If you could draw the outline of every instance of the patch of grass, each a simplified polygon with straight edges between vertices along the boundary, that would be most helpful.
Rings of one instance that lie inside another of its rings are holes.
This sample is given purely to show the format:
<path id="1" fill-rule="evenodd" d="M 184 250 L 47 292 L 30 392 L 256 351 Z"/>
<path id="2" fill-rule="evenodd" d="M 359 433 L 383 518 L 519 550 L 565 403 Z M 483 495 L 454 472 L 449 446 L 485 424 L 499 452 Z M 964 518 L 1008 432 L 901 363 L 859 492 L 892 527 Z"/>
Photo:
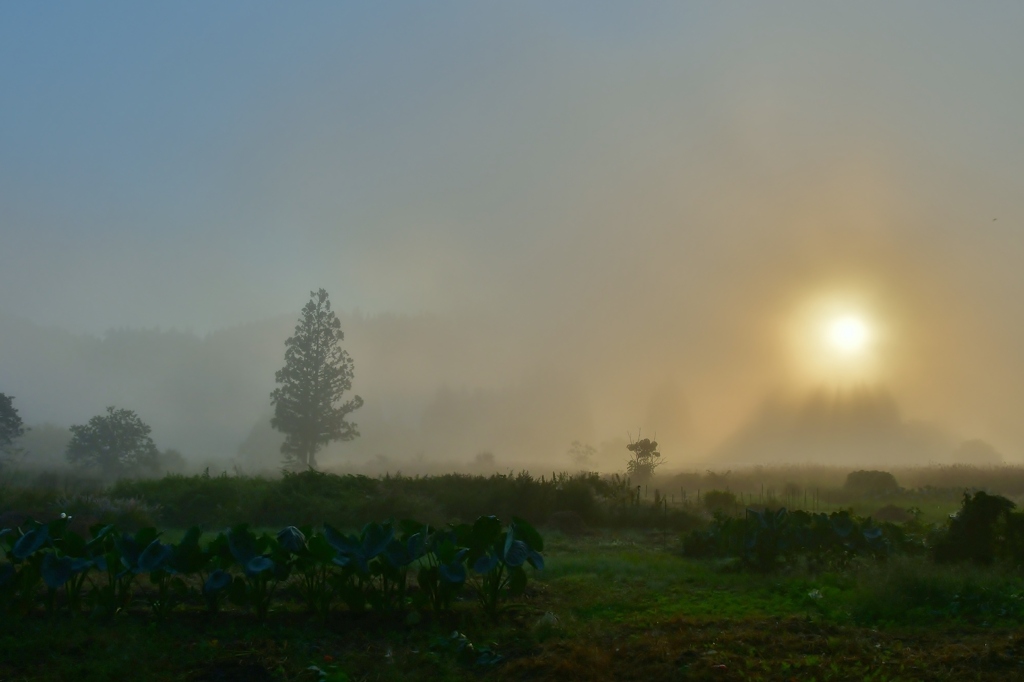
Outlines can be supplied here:
<path id="1" fill-rule="evenodd" d="M 938 621 L 972 622 L 985 624 L 1024 621 L 1024 581 L 1018 571 L 1002 566 L 983 567 L 970 564 L 938 565 L 921 557 L 898 557 L 884 564 L 866 564 L 858 571 L 856 587 L 840 595 L 840 605 L 834 614 L 841 619 L 843 610 L 855 622 L 869 624 L 929 624 Z"/>

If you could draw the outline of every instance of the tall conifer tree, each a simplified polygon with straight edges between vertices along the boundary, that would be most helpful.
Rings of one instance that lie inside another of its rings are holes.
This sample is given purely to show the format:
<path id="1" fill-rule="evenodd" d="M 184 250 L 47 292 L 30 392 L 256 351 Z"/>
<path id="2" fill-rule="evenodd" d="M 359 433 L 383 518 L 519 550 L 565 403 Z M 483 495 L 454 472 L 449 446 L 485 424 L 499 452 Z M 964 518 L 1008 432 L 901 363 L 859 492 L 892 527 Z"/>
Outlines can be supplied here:
<path id="1" fill-rule="evenodd" d="M 270 424 L 286 436 L 281 448 L 287 465 L 316 468 L 315 454 L 323 447 L 334 440 L 351 440 L 359 435 L 355 424 L 346 420 L 347 415 L 362 406 L 363 402 L 358 395 L 343 403 L 342 396 L 350 389 L 355 367 L 352 359 L 340 345 L 344 338 L 339 319 L 332 310 L 327 291 L 319 288 L 304 307 L 293 336 L 286 341 L 285 366 L 274 375 L 279 386 L 270 395 L 276 410 Z"/>

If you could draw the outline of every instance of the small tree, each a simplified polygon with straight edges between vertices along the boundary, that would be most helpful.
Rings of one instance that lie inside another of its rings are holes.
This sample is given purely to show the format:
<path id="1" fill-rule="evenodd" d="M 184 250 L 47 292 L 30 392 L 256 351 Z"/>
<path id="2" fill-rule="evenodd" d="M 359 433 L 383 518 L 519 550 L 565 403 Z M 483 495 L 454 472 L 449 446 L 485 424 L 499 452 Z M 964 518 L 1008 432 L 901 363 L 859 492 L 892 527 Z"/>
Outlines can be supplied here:
<path id="1" fill-rule="evenodd" d="M 16 447 L 15 441 L 21 437 L 25 431 L 22 420 L 17 410 L 13 405 L 13 398 L 0 392 L 0 463 L 19 454 L 20 449 Z"/>
<path id="2" fill-rule="evenodd" d="M 134 411 L 112 407 L 107 408 L 106 414 L 93 417 L 86 425 L 74 425 L 69 428 L 73 436 L 67 447 L 66 457 L 73 465 L 98 467 L 106 476 L 115 477 L 146 471 L 155 471 L 158 466 L 159 451 L 150 437 L 151 428 L 142 421 Z"/>
<path id="3" fill-rule="evenodd" d="M 592 460 L 597 451 L 594 447 L 577 440 L 572 442 L 568 450 L 568 454 L 572 458 L 573 462 L 579 466 L 588 467 L 592 465 Z"/>
<path id="4" fill-rule="evenodd" d="M 333 311 L 326 290 L 310 293 L 311 299 L 303 309 L 293 336 L 286 341 L 285 366 L 275 374 L 275 381 L 281 385 L 272 392 L 271 399 L 276 411 L 270 423 L 287 437 L 281 447 L 287 465 L 316 468 L 315 453 L 334 440 L 351 440 L 359 435 L 355 424 L 346 420 L 347 415 L 362 406 L 363 402 L 358 395 L 345 402 L 340 402 L 344 393 L 350 390 L 355 364 L 340 344 L 344 337 L 339 320 Z"/>
<path id="5" fill-rule="evenodd" d="M 661 454 L 657 449 L 659 443 L 646 438 L 629 443 L 626 447 L 632 454 L 631 459 L 627 461 L 627 474 L 632 478 L 643 481 L 651 478 L 656 468 L 664 462 L 660 460 Z"/>

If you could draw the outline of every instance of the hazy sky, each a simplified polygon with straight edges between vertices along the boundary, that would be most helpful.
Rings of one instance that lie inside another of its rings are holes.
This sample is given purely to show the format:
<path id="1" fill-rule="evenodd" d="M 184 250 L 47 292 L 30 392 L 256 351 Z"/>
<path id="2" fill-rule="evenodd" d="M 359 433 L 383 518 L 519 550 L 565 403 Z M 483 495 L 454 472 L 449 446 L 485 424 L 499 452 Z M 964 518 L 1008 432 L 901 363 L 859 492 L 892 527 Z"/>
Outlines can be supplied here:
<path id="1" fill-rule="evenodd" d="M 1020 3 L 782 3 L 116 3 L 0 3 L 0 312 L 79 332 L 99 334 L 111 328 L 162 326 L 203 333 L 300 309 L 310 288 L 327 287 L 338 309 L 488 319 L 519 349 L 492 361 L 552 365 L 582 378 L 603 433 L 635 428 L 653 394 L 676 386 L 699 443 L 720 440 L 771 392 L 852 379 L 886 385 L 909 417 L 930 419 L 1024 457 L 1024 127 L 1024 6 Z M 820 325 L 852 310 L 872 328 L 870 355 L 846 363 L 821 349 Z"/>

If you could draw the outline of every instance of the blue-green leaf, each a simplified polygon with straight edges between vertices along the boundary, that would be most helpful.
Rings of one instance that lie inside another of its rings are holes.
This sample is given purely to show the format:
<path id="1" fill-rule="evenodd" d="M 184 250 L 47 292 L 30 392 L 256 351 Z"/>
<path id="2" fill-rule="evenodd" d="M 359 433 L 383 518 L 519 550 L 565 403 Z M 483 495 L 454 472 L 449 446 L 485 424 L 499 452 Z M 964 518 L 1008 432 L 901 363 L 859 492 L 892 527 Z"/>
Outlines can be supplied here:
<path id="1" fill-rule="evenodd" d="M 12 553 L 15 558 L 20 560 L 25 559 L 33 554 L 43 546 L 49 538 L 48 526 L 40 526 L 25 533 L 13 546 Z"/>
<path id="2" fill-rule="evenodd" d="M 137 563 L 137 568 L 138 572 L 148 573 L 156 570 L 167 569 L 165 565 L 168 560 L 173 556 L 173 550 L 172 546 L 162 543 L 158 540 L 153 540 L 139 556 Z"/>
<path id="3" fill-rule="evenodd" d="M 463 583 L 466 579 L 466 570 L 464 564 L 461 561 L 448 564 L 441 564 L 438 568 L 439 575 L 446 582 L 454 584 Z"/>
<path id="4" fill-rule="evenodd" d="M 294 554 L 299 554 L 307 549 L 306 537 L 296 526 L 288 526 L 280 531 L 277 535 L 277 539 L 280 546 L 284 549 Z"/>
<path id="5" fill-rule="evenodd" d="M 252 558 L 244 564 L 244 568 L 247 575 L 251 577 L 255 576 L 265 571 L 270 571 L 274 569 L 275 565 L 271 559 L 263 556 L 258 556 Z"/>
<path id="6" fill-rule="evenodd" d="M 218 569 L 211 572 L 204 584 L 203 591 L 207 594 L 211 594 L 226 588 L 231 584 L 232 580 L 231 574 L 221 569 Z"/>
<path id="7" fill-rule="evenodd" d="M 50 589 L 57 589 L 65 584 L 72 577 L 72 563 L 70 558 L 66 556 L 58 557 L 52 553 L 47 553 L 43 559 L 40 572 L 44 582 Z"/>
<path id="8" fill-rule="evenodd" d="M 256 555 L 255 546 L 255 538 L 245 525 L 240 525 L 228 530 L 226 535 L 230 551 L 232 555 L 238 563 L 244 565 Z"/>
<path id="9" fill-rule="evenodd" d="M 486 574 L 495 568 L 499 563 L 499 558 L 492 554 L 486 554 L 479 557 L 473 564 L 473 570 L 479 574 Z"/>
<path id="10" fill-rule="evenodd" d="M 504 560 L 507 565 L 513 567 L 520 566 L 526 561 L 529 550 L 528 546 L 523 541 L 515 540 L 509 544 L 505 554 Z"/>

